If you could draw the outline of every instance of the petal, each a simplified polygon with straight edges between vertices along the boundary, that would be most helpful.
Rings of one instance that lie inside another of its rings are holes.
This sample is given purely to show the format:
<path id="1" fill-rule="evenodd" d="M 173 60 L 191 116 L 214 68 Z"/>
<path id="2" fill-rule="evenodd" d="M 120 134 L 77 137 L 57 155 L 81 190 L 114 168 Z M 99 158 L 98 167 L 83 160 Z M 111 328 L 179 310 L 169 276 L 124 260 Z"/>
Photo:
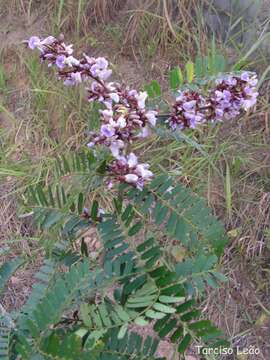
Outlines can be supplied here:
<path id="1" fill-rule="evenodd" d="M 134 167 L 138 164 L 138 160 L 136 155 L 134 153 L 130 153 L 127 160 L 129 168 L 133 168 Z"/>
<path id="2" fill-rule="evenodd" d="M 49 36 L 47 37 L 41 41 L 41 44 L 44 45 L 49 45 L 53 44 L 56 40 L 56 38 L 52 36 Z"/>
<path id="3" fill-rule="evenodd" d="M 124 176 L 126 182 L 129 183 L 131 183 L 136 184 L 136 183 L 138 180 L 138 176 L 134 174 L 127 174 L 126 176 L 125 174 L 125 178 Z"/>
<path id="4" fill-rule="evenodd" d="M 29 48 L 33 50 L 34 49 L 39 45 L 41 44 L 41 42 L 40 38 L 36 36 L 32 36 L 28 41 L 28 44 Z"/>

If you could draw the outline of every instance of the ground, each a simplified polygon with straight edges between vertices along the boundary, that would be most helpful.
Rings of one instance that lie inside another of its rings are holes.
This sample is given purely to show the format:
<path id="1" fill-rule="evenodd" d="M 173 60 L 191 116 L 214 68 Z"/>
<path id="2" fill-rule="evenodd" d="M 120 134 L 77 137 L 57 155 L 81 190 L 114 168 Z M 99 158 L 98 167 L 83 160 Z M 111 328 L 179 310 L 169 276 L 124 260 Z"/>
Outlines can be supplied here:
<path id="1" fill-rule="evenodd" d="M 234 345 L 242 347 L 253 345 L 260 349 L 260 355 L 246 357 L 242 354 L 238 359 L 270 359 L 270 346 L 269 342 L 270 324 L 269 276 L 270 272 L 270 236 L 269 232 L 270 214 L 270 161 L 269 86 L 266 81 L 261 90 L 261 98 L 256 110 L 235 123 L 227 124 L 200 135 L 200 141 L 205 143 L 219 171 L 213 172 L 207 163 L 202 163 L 195 159 L 178 158 L 182 168 L 181 179 L 205 196 L 216 214 L 223 220 L 230 236 L 230 243 L 221 261 L 221 268 L 230 280 L 223 289 L 209 291 L 203 310 L 231 339 Z M 57 18 L 58 13 L 48 16 L 45 6 L 37 4 L 32 8 L 27 1 L 21 1 L 15 12 L 16 1 L 12 1 L 11 9 L 0 8 L 0 96 L 0 223 L 1 227 L 0 240 L 1 247 L 9 246 L 12 250 L 7 257 L 14 258 L 21 254 L 32 259 L 11 278 L 1 303 L 7 310 L 19 309 L 27 298 L 34 280 L 32 275 L 40 265 L 43 253 L 39 246 L 30 219 L 19 217 L 24 184 L 30 177 L 29 170 L 38 173 L 38 164 L 46 158 L 54 157 L 56 147 L 72 149 L 78 148 L 84 136 L 86 119 L 83 106 L 70 111 L 72 101 L 68 99 L 61 107 L 58 99 L 61 86 L 51 78 L 46 80 L 46 70 L 38 65 L 35 57 L 26 50 L 22 41 L 34 34 L 57 33 L 57 28 L 51 18 Z M 146 44 L 144 49 L 136 40 L 128 42 L 126 37 L 136 34 L 136 22 L 127 27 L 134 19 L 125 22 L 123 15 L 129 8 L 128 1 L 119 16 L 115 10 L 108 18 L 89 24 L 86 13 L 79 23 L 72 19 L 65 24 L 67 43 L 71 37 L 78 48 L 93 54 L 105 56 L 113 62 L 116 76 L 126 83 L 138 88 L 153 79 L 158 79 L 162 86 L 166 86 L 166 73 L 172 65 L 186 60 L 186 53 L 182 59 L 177 43 L 164 51 L 162 42 Z M 161 355 L 169 356 L 170 347 L 165 341 L 160 350 Z M 94 14 L 99 19 L 107 13 L 97 6 Z M 232 62 L 236 55 L 230 46 L 228 50 Z M 266 67 L 261 59 L 259 69 L 261 75 Z M 194 56 L 193 49 L 188 46 L 187 55 Z M 49 1 L 50 12 L 54 10 L 54 1 Z M 198 359 L 195 353 L 190 355 L 189 360 Z M 200 34 L 200 41 L 206 41 L 204 34 Z"/>

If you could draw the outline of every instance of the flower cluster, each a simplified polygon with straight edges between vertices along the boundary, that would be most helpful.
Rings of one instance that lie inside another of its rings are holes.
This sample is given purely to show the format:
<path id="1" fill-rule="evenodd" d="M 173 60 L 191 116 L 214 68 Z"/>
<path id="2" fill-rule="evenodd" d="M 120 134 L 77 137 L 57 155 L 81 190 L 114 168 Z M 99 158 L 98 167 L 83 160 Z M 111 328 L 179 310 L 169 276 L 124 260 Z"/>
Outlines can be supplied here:
<path id="1" fill-rule="evenodd" d="M 65 45 L 63 35 L 58 38 L 50 36 L 44 39 L 34 36 L 28 40 L 29 49 L 39 49 L 41 61 L 47 61 L 49 66 L 56 65 L 58 78 L 64 81 L 64 85 L 71 86 L 81 83 L 86 83 L 87 98 L 89 102 L 98 101 L 103 107 L 100 111 L 101 126 L 98 133 L 91 133 L 91 138 L 88 146 L 103 145 L 110 149 L 112 156 L 116 159 L 107 167 L 113 179 L 110 183 L 110 187 L 114 180 L 126 182 L 142 190 L 144 183 L 153 178 L 153 174 L 149 169 L 149 164 L 139 163 L 135 153 L 128 153 L 129 145 L 139 139 L 147 137 L 151 134 L 151 128 L 156 126 L 158 110 L 147 109 L 145 104 L 147 97 L 147 93 L 138 91 L 108 80 L 112 73 L 107 60 L 102 57 L 90 57 L 84 54 L 80 60 L 73 56 L 73 45 Z M 225 119 L 232 119 L 239 115 L 241 111 L 246 111 L 256 104 L 258 93 L 256 89 L 257 78 L 255 73 L 243 72 L 239 75 L 231 74 L 216 79 L 214 87 L 209 90 L 205 96 L 194 90 L 179 91 L 178 95 L 166 122 L 172 130 L 183 130 L 187 128 L 195 128 L 199 125 L 206 122 L 216 122 Z"/>
<path id="2" fill-rule="evenodd" d="M 100 112 L 101 125 L 98 133 L 91 133 L 91 140 L 87 146 L 92 147 L 97 144 L 103 145 L 109 148 L 112 154 L 116 159 L 109 168 L 116 179 L 130 183 L 141 189 L 143 183 L 151 177 L 148 164 L 136 164 L 137 168 L 129 167 L 130 157 L 134 159 L 134 154 L 128 155 L 128 145 L 134 142 L 135 140 L 149 136 L 151 132 L 151 128 L 156 125 L 157 110 L 147 110 L 145 104 L 147 97 L 147 93 L 121 86 L 117 83 L 107 81 L 112 72 L 106 59 L 102 57 L 95 58 L 85 55 L 80 59 L 76 59 L 73 55 L 72 45 L 65 45 L 62 37 L 58 39 L 50 36 L 42 40 L 38 37 L 34 36 L 29 39 L 28 44 L 31 49 L 37 48 L 41 54 L 40 56 L 42 61 L 47 61 L 49 66 L 55 65 L 58 70 L 58 78 L 63 80 L 65 85 L 71 86 L 84 82 L 88 83 L 86 88 L 88 101 L 90 102 L 95 101 L 101 103 L 104 107 Z M 128 169 L 134 172 L 128 173 Z M 125 168 L 122 166 L 126 162 Z"/>
<path id="3" fill-rule="evenodd" d="M 169 118 L 167 122 L 172 129 L 174 130 L 178 129 L 182 130 L 186 128 L 195 128 L 206 120 L 202 111 L 205 106 L 205 100 L 198 92 L 194 91 L 182 91 L 184 92 L 179 91 L 179 95 L 176 99 L 176 101 L 172 108 L 172 111 Z"/>
<path id="4" fill-rule="evenodd" d="M 145 182 L 149 180 L 153 177 L 153 173 L 149 169 L 149 164 L 145 163 L 138 163 L 138 159 L 134 153 L 131 153 L 127 156 L 122 156 L 115 160 L 113 162 L 110 166 L 110 170 L 113 175 L 117 177 L 120 182 L 126 182 L 135 186 L 139 189 L 142 190 Z"/>
<path id="5" fill-rule="evenodd" d="M 258 93 L 256 88 L 257 80 L 256 74 L 251 72 L 244 72 L 239 75 L 227 75 L 216 79 L 214 88 L 209 90 L 209 91 L 206 97 L 193 90 L 180 91 L 175 103 L 172 108 L 172 111 L 167 121 L 169 125 L 173 130 L 178 129 L 182 130 L 186 128 L 194 128 L 203 123 L 208 121 L 213 122 L 232 119 L 238 116 L 243 111 L 247 111 L 256 104 Z"/>
<path id="6" fill-rule="evenodd" d="M 238 76 L 234 75 L 230 75 L 220 78 L 216 80 L 216 86 L 214 90 L 210 91 L 210 97 L 209 101 L 210 105 L 210 114 L 208 114 L 208 119 L 212 121 L 220 120 L 225 119 L 229 120 L 234 118 L 240 114 L 242 110 L 247 111 L 256 104 L 258 93 L 256 87 L 257 83 L 257 79 L 256 74 L 249 72 L 243 72 Z"/>
<path id="7" fill-rule="evenodd" d="M 91 147 L 97 144 L 101 144 L 109 147 L 114 157 L 117 158 L 125 154 L 127 144 L 132 144 L 135 140 L 149 136 L 151 132 L 150 128 L 156 126 L 156 118 L 157 112 L 152 110 L 146 110 L 145 105 L 145 100 L 147 96 L 147 92 L 141 92 L 139 93 L 135 90 L 124 89 L 126 90 L 119 90 L 117 94 L 119 99 L 113 102 L 112 106 L 106 108 L 108 109 L 100 110 L 102 124 L 98 134 L 92 134 L 92 141 L 88 144 Z"/>
<path id="8" fill-rule="evenodd" d="M 42 61 L 47 61 L 49 66 L 55 65 L 58 69 L 58 74 L 59 78 L 64 80 L 64 84 L 70 86 L 75 85 L 90 79 L 97 81 L 102 85 L 105 80 L 112 74 L 112 70 L 108 69 L 108 61 L 103 57 L 95 58 L 89 57 L 83 53 L 83 59 L 77 59 L 72 56 L 73 50 L 73 45 L 67 45 L 63 42 L 63 38 L 57 39 L 51 36 L 48 37 L 42 40 L 38 37 L 34 36 L 29 39 L 28 44 L 31 49 L 37 48 L 41 53 L 40 57 Z"/>

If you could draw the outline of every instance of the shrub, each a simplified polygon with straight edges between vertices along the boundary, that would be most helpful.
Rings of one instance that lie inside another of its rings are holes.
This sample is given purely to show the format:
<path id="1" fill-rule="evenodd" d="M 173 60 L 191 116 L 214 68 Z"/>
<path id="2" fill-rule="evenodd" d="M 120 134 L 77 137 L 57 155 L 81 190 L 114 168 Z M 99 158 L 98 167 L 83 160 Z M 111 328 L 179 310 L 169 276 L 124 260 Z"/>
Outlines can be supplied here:
<path id="1" fill-rule="evenodd" d="M 2 359 L 157 359 L 157 350 L 160 339 L 169 338 L 179 353 L 183 354 L 192 342 L 205 347 L 217 347 L 226 344 L 223 334 L 208 320 L 203 319 L 200 308 L 207 286 L 216 288 L 227 278 L 217 270 L 218 261 L 227 242 L 227 238 L 222 224 L 213 216 L 203 200 L 168 174 L 154 175 L 147 163 L 140 162 L 132 147 L 155 132 L 172 136 L 183 136 L 183 130 L 234 118 L 250 108 L 256 103 L 256 75 L 249 72 L 217 75 L 224 66 L 224 59 L 218 55 L 213 60 L 197 59 L 196 63 L 187 62 L 185 79 L 180 68 L 173 69 L 169 75 L 171 88 L 176 95 L 176 100 L 166 115 L 159 109 L 161 90 L 156 80 L 146 86 L 146 91 L 138 92 L 115 82 L 107 82 L 111 74 L 108 62 L 105 58 L 92 58 L 84 54 L 81 60 L 73 57 L 72 45 L 65 45 L 62 38 L 49 37 L 42 40 L 34 36 L 27 42 L 31 49 L 37 48 L 41 53 L 41 60 L 56 67 L 58 77 L 68 86 L 85 83 L 88 101 L 99 103 L 100 132 L 90 134 L 88 148 L 68 155 L 62 154 L 55 161 L 57 178 L 51 178 L 47 187 L 43 182 L 28 188 L 27 206 L 39 229 L 47 239 L 44 263 L 36 275 L 31 295 L 19 312 L 12 314 L 2 311 L 0 333 L 0 354 Z M 111 193 L 112 204 L 103 210 L 94 196 L 91 206 L 87 206 L 87 191 L 97 192 L 99 188 Z M 1 289 L 9 277 L 23 263 L 19 260 L 0 267 Z M 62 178 L 75 173 L 83 184 L 76 184 L 75 192 Z M 165 246 L 166 238 L 181 246 L 181 260 L 172 254 L 171 247 Z M 134 329 L 134 325 L 151 327 L 155 335 L 144 338 Z M 96 244 L 94 250 L 85 240 L 90 228 L 94 233 L 92 241 Z M 147 95 L 154 105 L 152 109 L 146 106 Z M 203 75 L 208 72 L 207 80 Z"/>

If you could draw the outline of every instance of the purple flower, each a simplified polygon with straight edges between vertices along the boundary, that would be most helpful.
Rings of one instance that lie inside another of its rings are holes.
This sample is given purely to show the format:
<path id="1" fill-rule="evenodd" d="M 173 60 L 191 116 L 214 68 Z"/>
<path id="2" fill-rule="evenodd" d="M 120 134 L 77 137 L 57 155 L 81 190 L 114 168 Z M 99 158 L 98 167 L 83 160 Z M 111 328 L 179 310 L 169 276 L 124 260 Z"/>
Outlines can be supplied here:
<path id="1" fill-rule="evenodd" d="M 79 72 L 74 72 L 76 73 L 71 73 L 71 76 L 75 83 L 76 84 L 81 83 L 82 81 L 81 73 Z"/>
<path id="2" fill-rule="evenodd" d="M 56 66 L 60 69 L 63 69 L 65 67 L 65 63 L 64 62 L 66 58 L 64 55 L 60 55 L 58 56 L 57 57 L 55 62 Z"/>
<path id="3" fill-rule="evenodd" d="M 108 61 L 103 57 L 99 57 L 95 59 L 95 61 L 100 70 L 106 69 L 108 66 Z"/>
<path id="4" fill-rule="evenodd" d="M 110 69 L 108 70 L 103 70 L 98 73 L 99 80 L 100 79 L 102 80 L 105 81 L 111 76 L 112 72 L 112 70 Z"/>
<path id="5" fill-rule="evenodd" d="M 255 86 L 257 82 L 256 74 L 248 72 L 244 72 L 239 75 L 230 75 L 224 76 L 216 81 L 217 86 L 215 90 L 210 91 L 210 108 L 212 108 L 212 113 L 210 110 L 210 116 L 208 116 L 208 120 L 213 121 L 219 121 L 223 118 L 228 120 L 237 117 L 241 112 L 241 110 L 247 111 L 250 108 L 255 105 L 257 96 L 258 94 L 256 90 Z"/>
<path id="6" fill-rule="evenodd" d="M 92 65 L 90 69 L 92 75 L 96 77 L 97 77 L 100 71 L 100 68 L 99 67 L 96 63 Z"/>
<path id="7" fill-rule="evenodd" d="M 65 85 L 68 86 L 73 86 L 78 84 L 82 82 L 81 74 L 78 72 L 74 73 L 69 74 L 69 78 L 67 78 L 64 82 Z"/>
<path id="8" fill-rule="evenodd" d="M 241 104 L 244 110 L 246 111 L 255 105 L 257 100 L 256 97 L 251 97 L 248 99 L 244 99 Z"/>
<path id="9" fill-rule="evenodd" d="M 124 176 L 126 182 L 129 183 L 137 185 L 136 184 L 139 178 L 136 174 L 127 174 L 126 176 L 125 174 L 125 178 Z"/>
<path id="10" fill-rule="evenodd" d="M 203 116 L 197 115 L 195 113 L 191 113 L 185 112 L 184 114 L 187 120 L 188 118 L 189 122 L 189 127 L 193 129 L 195 129 L 198 125 L 199 123 L 203 122 Z"/>
<path id="11" fill-rule="evenodd" d="M 227 84 L 231 86 L 236 86 L 237 82 L 237 79 L 231 76 L 227 78 Z"/>
<path id="12" fill-rule="evenodd" d="M 104 124 L 101 126 L 100 133 L 106 137 L 110 137 L 114 136 L 115 132 L 115 130 L 113 126 L 109 124 Z"/>
<path id="13" fill-rule="evenodd" d="M 117 179 L 131 184 L 141 190 L 143 189 L 144 183 L 148 181 L 153 177 L 153 173 L 149 169 L 149 164 L 144 163 L 140 164 L 137 157 L 134 153 L 131 153 L 127 156 L 121 156 L 110 165 L 109 169 L 112 175 Z"/>
<path id="14" fill-rule="evenodd" d="M 56 40 L 56 38 L 52 36 L 49 36 L 47 37 L 41 41 L 41 44 L 44 45 L 52 45 Z"/>
<path id="15" fill-rule="evenodd" d="M 205 122 L 205 116 L 201 111 L 200 113 L 200 108 L 204 107 L 206 103 L 206 99 L 197 92 L 189 90 L 184 91 L 179 91 L 179 95 L 176 99 L 176 103 L 173 106 L 173 110 L 170 117 L 167 121 L 172 129 L 175 130 L 177 129 L 182 130 L 186 128 L 195 128 L 201 123 Z"/>
<path id="16" fill-rule="evenodd" d="M 63 42 L 62 45 L 64 47 L 65 51 L 68 55 L 71 55 L 73 52 L 73 44 L 67 45 L 66 46 Z"/>
<path id="17" fill-rule="evenodd" d="M 184 111 L 185 110 L 187 111 L 195 109 L 196 104 L 196 100 L 190 100 L 192 101 L 188 101 L 184 103 L 183 104 Z"/>
<path id="18" fill-rule="evenodd" d="M 101 57 L 96 59 L 93 65 L 91 65 L 90 69 L 92 76 L 99 78 L 101 80 L 105 81 L 111 76 L 112 70 L 108 69 L 107 70 L 108 65 L 108 61 L 104 58 Z"/>
<path id="19" fill-rule="evenodd" d="M 35 36 L 32 36 L 28 41 L 28 45 L 30 49 L 34 50 L 36 48 L 41 45 L 41 41 L 39 37 Z"/>
<path id="20" fill-rule="evenodd" d="M 80 61 L 73 57 L 73 56 L 69 56 L 64 59 L 64 64 L 70 67 L 77 66 L 81 65 L 80 64 Z"/>
<path id="21" fill-rule="evenodd" d="M 91 148 L 95 146 L 95 142 L 90 142 L 86 145 L 90 148 Z"/>
<path id="22" fill-rule="evenodd" d="M 44 59 L 49 60 L 53 60 L 55 56 L 53 56 L 55 55 L 51 53 L 47 53 L 43 55 Z"/>
<path id="23" fill-rule="evenodd" d="M 121 128 L 125 128 L 127 124 L 126 119 L 122 116 L 120 116 L 117 121 L 116 123 L 117 127 Z"/>
<path id="24" fill-rule="evenodd" d="M 148 94 L 147 96 L 147 92 L 140 92 L 140 93 L 135 95 L 136 100 L 138 101 L 138 105 L 139 109 L 144 109 L 145 107 L 145 99 L 146 101 Z"/>
<path id="25" fill-rule="evenodd" d="M 113 181 L 108 181 L 107 185 L 108 189 L 112 189 L 113 187 Z"/>
<path id="26" fill-rule="evenodd" d="M 224 111 L 222 109 L 218 108 L 215 109 L 216 120 L 222 120 L 222 119 L 224 115 Z"/>
<path id="27" fill-rule="evenodd" d="M 116 93 L 112 93 L 109 95 L 110 97 L 115 103 L 119 103 L 120 98 L 118 94 Z"/>
<path id="28" fill-rule="evenodd" d="M 96 59 L 97 58 L 91 57 L 90 57 L 84 53 L 83 54 L 85 61 L 86 59 L 87 65 L 93 65 L 95 63 Z"/>
<path id="29" fill-rule="evenodd" d="M 248 82 L 249 80 L 249 73 L 247 72 L 243 72 L 240 77 L 241 79 L 242 80 Z"/>
<path id="30" fill-rule="evenodd" d="M 145 113 L 145 117 L 146 117 L 151 126 L 155 127 L 156 126 L 156 122 L 157 118 L 156 119 L 157 111 L 150 110 Z"/>
<path id="31" fill-rule="evenodd" d="M 216 101 L 220 101 L 223 100 L 221 101 L 229 103 L 227 102 L 229 102 L 231 98 L 231 94 L 230 91 L 226 90 L 220 91 L 221 90 L 216 90 L 215 93 L 215 99 Z"/>
<path id="32" fill-rule="evenodd" d="M 137 156 L 133 153 L 130 153 L 127 158 L 127 163 L 129 167 L 129 168 L 133 168 L 138 164 L 138 160 Z"/>
<path id="33" fill-rule="evenodd" d="M 74 80 L 70 79 L 66 79 L 64 82 L 64 85 L 67 86 L 74 86 L 75 85 Z"/>
<path id="34" fill-rule="evenodd" d="M 99 102 L 103 103 L 103 104 L 107 109 L 111 110 L 112 108 L 112 102 L 111 100 L 107 100 L 107 98 L 105 101 L 104 97 L 101 96 L 98 100 L 99 100 Z"/>
<path id="35" fill-rule="evenodd" d="M 219 85 L 225 82 L 226 82 L 227 85 L 234 86 L 237 84 L 237 81 L 233 76 L 229 75 L 225 75 L 227 76 L 223 76 L 215 80 L 216 84 Z"/>
<path id="36" fill-rule="evenodd" d="M 137 90 L 133 89 L 128 91 L 128 96 L 132 97 L 136 97 L 134 98 L 138 97 L 138 93 Z"/>
<path id="37" fill-rule="evenodd" d="M 113 111 L 110 109 L 111 110 L 106 109 L 104 110 L 100 110 L 100 112 L 106 121 L 110 121 L 108 120 L 112 119 L 113 115 Z"/>
<path id="38" fill-rule="evenodd" d="M 227 102 L 229 102 L 230 101 L 232 96 L 230 91 L 226 90 L 223 90 L 223 99 Z"/>
<path id="39" fill-rule="evenodd" d="M 153 177 L 153 173 L 149 170 L 148 171 L 149 165 L 150 164 L 145 164 L 145 163 L 143 164 L 138 164 L 136 167 L 136 172 L 142 179 L 147 181 Z"/>
<path id="40" fill-rule="evenodd" d="M 142 130 L 138 133 L 137 137 L 140 138 L 145 138 L 150 136 L 151 135 L 151 131 L 148 126 L 142 127 Z"/>
<path id="41" fill-rule="evenodd" d="M 116 140 L 112 142 L 110 146 L 110 149 L 113 156 L 114 157 L 117 159 L 119 159 L 121 155 L 120 154 L 120 150 L 124 148 L 124 142 L 120 140 Z"/>
<path id="42" fill-rule="evenodd" d="M 258 81 L 257 77 L 256 79 L 256 74 L 254 75 L 253 76 L 249 81 L 249 85 L 253 87 L 255 87 L 257 85 Z"/>

